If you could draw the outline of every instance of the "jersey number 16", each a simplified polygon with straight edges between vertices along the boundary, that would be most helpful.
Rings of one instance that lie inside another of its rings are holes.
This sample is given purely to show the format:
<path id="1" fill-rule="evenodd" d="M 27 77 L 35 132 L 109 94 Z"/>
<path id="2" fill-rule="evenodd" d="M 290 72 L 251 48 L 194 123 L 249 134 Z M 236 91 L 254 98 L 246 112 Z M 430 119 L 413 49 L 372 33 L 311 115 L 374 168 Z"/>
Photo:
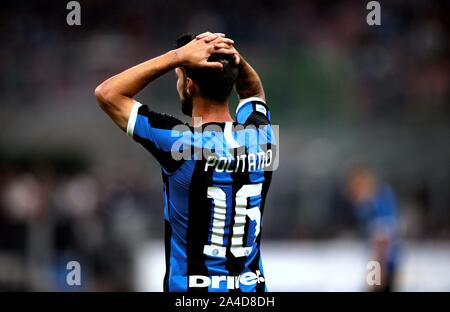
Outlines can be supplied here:
<path id="1" fill-rule="evenodd" d="M 247 209 L 248 198 L 261 195 L 262 183 L 252 184 L 243 185 L 236 194 L 235 201 L 236 204 L 234 222 L 232 232 L 230 252 L 236 257 L 241 257 L 248 256 L 252 250 L 255 241 L 260 232 L 261 222 L 261 215 L 260 208 L 257 206 Z M 213 199 L 213 222 L 210 235 L 210 244 L 204 245 L 204 254 L 209 256 L 222 257 L 226 257 L 226 246 L 224 246 L 225 225 L 227 213 L 226 200 L 226 194 L 220 187 L 210 186 L 207 191 L 208 198 Z M 249 247 L 245 246 L 243 241 L 247 218 L 248 217 L 251 221 L 255 221 L 254 233 L 248 233 L 250 237 L 254 238 Z"/>

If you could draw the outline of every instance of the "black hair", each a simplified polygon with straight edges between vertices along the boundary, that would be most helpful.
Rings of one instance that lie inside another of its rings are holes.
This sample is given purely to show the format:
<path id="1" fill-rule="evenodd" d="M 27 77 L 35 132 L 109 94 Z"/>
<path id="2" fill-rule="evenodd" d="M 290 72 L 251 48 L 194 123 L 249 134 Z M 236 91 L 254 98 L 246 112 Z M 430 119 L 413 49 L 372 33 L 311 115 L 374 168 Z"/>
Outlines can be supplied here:
<path id="1" fill-rule="evenodd" d="M 208 61 L 222 63 L 223 67 L 222 69 L 208 68 L 191 68 L 183 66 L 182 68 L 187 77 L 191 78 L 199 87 L 201 95 L 206 98 L 216 101 L 222 102 L 227 100 L 236 82 L 238 72 L 238 68 L 232 55 L 218 54 L 213 54 L 208 59 Z M 181 47 L 195 39 L 195 36 L 187 34 L 182 36 L 177 39 L 177 48 Z"/>

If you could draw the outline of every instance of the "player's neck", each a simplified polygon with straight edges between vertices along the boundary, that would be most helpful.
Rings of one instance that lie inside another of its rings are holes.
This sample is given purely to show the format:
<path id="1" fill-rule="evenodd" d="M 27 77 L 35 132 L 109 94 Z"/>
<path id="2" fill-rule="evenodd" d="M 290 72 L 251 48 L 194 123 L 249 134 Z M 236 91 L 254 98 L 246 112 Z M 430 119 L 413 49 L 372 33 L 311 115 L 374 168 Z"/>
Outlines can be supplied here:
<path id="1" fill-rule="evenodd" d="M 217 102 L 206 100 L 202 98 L 199 98 L 194 101 L 193 105 L 192 116 L 192 125 L 195 127 L 201 126 L 203 124 L 211 122 L 228 122 L 233 120 L 229 111 L 228 105 L 228 101 L 221 102 Z"/>

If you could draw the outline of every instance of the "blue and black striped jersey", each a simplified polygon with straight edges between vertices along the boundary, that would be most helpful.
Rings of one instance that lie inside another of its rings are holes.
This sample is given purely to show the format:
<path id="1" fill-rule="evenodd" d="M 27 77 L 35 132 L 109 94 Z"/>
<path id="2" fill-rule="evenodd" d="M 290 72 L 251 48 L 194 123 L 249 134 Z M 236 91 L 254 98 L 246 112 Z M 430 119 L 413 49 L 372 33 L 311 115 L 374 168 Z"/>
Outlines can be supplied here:
<path id="1" fill-rule="evenodd" d="M 164 283 L 164 291 L 266 291 L 265 281 L 260 252 L 261 224 L 265 201 L 271 179 L 276 146 L 268 108 L 261 99 L 255 97 L 241 101 L 237 109 L 235 122 L 214 122 L 204 124 L 200 127 L 192 127 L 171 116 L 151 111 L 148 106 L 135 102 L 129 119 L 127 130 L 128 135 L 141 144 L 157 159 L 162 168 L 164 187 L 165 244 L 166 252 L 166 272 Z"/>

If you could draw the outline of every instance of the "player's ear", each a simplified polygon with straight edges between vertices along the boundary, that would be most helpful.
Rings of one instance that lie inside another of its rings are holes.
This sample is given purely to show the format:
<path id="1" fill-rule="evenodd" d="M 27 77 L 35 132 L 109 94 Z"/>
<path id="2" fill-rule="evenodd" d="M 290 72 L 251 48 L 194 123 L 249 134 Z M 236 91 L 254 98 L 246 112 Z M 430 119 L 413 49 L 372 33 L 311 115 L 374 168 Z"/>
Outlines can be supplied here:
<path id="1" fill-rule="evenodd" d="M 196 88 L 196 84 L 195 83 L 192 79 L 188 77 L 186 80 L 186 91 L 187 95 L 192 96 L 194 93 Z"/>

